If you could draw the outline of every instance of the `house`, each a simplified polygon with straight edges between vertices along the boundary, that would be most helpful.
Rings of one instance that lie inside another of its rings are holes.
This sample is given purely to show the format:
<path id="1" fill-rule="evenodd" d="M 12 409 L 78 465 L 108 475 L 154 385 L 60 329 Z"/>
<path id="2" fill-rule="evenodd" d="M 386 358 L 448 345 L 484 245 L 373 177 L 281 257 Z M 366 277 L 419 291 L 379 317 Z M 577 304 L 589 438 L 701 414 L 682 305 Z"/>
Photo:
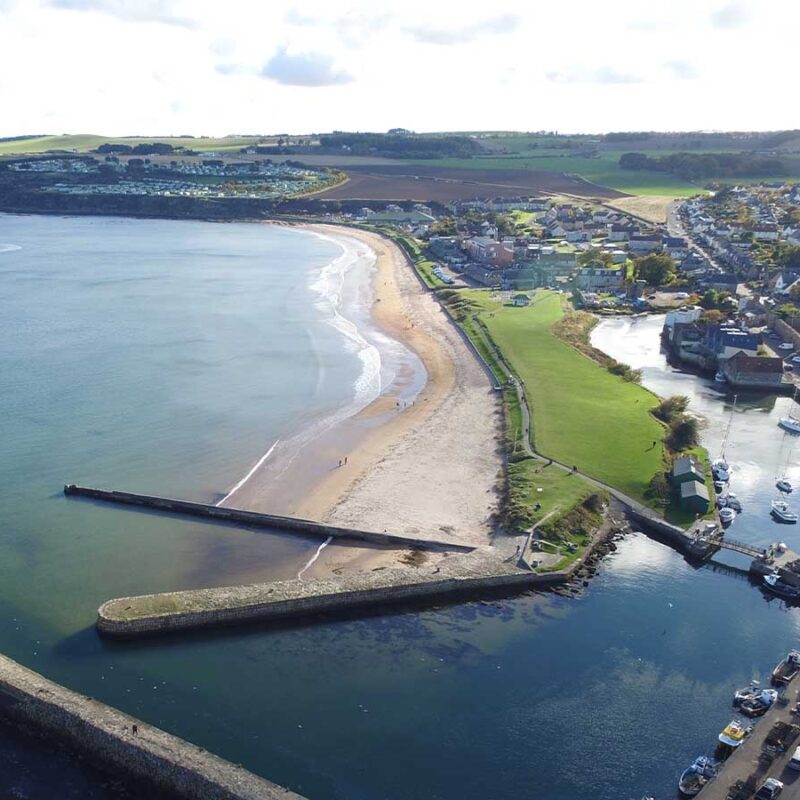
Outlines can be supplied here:
<path id="1" fill-rule="evenodd" d="M 729 325 L 709 325 L 706 330 L 706 345 L 709 351 L 715 354 L 719 360 L 727 360 L 739 353 L 745 353 L 753 356 L 757 355 L 760 335 L 745 331 Z"/>
<path id="2" fill-rule="evenodd" d="M 720 292 L 728 292 L 731 294 L 736 294 L 739 283 L 737 276 L 729 273 L 715 273 L 704 278 L 699 282 L 702 287 L 713 289 Z"/>
<path id="3" fill-rule="evenodd" d="M 690 480 L 680 484 L 680 505 L 683 510 L 698 514 L 705 514 L 708 510 L 710 502 L 708 492 L 704 483 L 697 480 Z"/>
<path id="4" fill-rule="evenodd" d="M 478 262 L 491 265 L 497 268 L 501 268 L 512 263 L 514 256 L 513 243 L 500 242 L 488 237 L 473 237 L 466 242 L 467 250 L 471 258 Z"/>
<path id="5" fill-rule="evenodd" d="M 376 212 L 370 216 L 370 224 L 376 224 L 399 225 L 418 225 L 422 224 L 427 225 L 433 224 L 436 220 L 432 215 L 417 211 L 390 210 L 389 206 L 386 210 Z"/>
<path id="6" fill-rule="evenodd" d="M 770 387 L 776 387 L 782 384 L 784 372 L 782 359 L 778 357 L 770 357 L 751 355 L 739 352 L 720 365 L 730 385 L 737 387 L 761 388 Z"/>
<path id="7" fill-rule="evenodd" d="M 595 291 L 605 289 L 620 289 L 624 287 L 626 275 L 626 268 L 593 268 L 589 267 L 580 269 L 577 278 L 577 284 L 578 288 L 591 291 Z"/>
<path id="8" fill-rule="evenodd" d="M 779 239 L 779 229 L 777 224 L 771 223 L 762 223 L 754 226 L 753 229 L 753 238 L 758 241 L 773 241 Z"/>
<path id="9" fill-rule="evenodd" d="M 679 263 L 689 255 L 689 245 L 686 239 L 682 237 L 674 237 L 668 236 L 663 239 L 664 248 L 668 255 Z"/>
<path id="10" fill-rule="evenodd" d="M 703 309 L 698 306 L 684 306 L 667 312 L 664 323 L 664 330 L 668 339 L 672 342 L 675 328 L 677 324 L 689 325 L 699 320 L 703 313 Z"/>
<path id="11" fill-rule="evenodd" d="M 771 289 L 777 294 L 787 294 L 792 286 L 800 277 L 800 272 L 789 270 L 781 270 L 769 283 Z"/>
<path id="12" fill-rule="evenodd" d="M 590 232 L 582 230 L 573 230 L 571 231 L 567 231 L 565 237 L 566 241 L 571 243 L 590 242 L 592 237 Z"/>
<path id="13" fill-rule="evenodd" d="M 702 483 L 705 481 L 704 471 L 701 465 L 697 460 L 690 456 L 683 456 L 676 459 L 673 464 L 672 475 L 672 480 L 675 485 L 682 484 L 686 482 L 696 481 Z"/>
<path id="14" fill-rule="evenodd" d="M 545 231 L 548 238 L 563 238 L 566 233 L 566 230 L 562 224 L 556 220 L 554 220 L 547 224 Z"/>
<path id="15" fill-rule="evenodd" d="M 639 233 L 639 228 L 633 225 L 621 223 L 613 223 L 608 230 L 608 237 L 609 241 L 617 242 L 620 241 L 628 241 L 631 235 L 635 235 Z"/>
<path id="16" fill-rule="evenodd" d="M 530 297 L 526 294 L 519 293 L 514 295 L 512 299 L 512 302 L 515 307 L 524 307 L 530 305 Z"/>
<path id="17" fill-rule="evenodd" d="M 630 236 L 628 241 L 630 252 L 639 254 L 643 253 L 660 252 L 663 248 L 663 239 L 661 234 L 655 233 L 647 234 L 635 234 Z"/>
<path id="18" fill-rule="evenodd" d="M 464 271 L 464 275 L 483 285 L 491 287 L 500 287 L 502 280 L 500 271 L 489 268 L 482 264 L 471 263 L 465 264 Z"/>

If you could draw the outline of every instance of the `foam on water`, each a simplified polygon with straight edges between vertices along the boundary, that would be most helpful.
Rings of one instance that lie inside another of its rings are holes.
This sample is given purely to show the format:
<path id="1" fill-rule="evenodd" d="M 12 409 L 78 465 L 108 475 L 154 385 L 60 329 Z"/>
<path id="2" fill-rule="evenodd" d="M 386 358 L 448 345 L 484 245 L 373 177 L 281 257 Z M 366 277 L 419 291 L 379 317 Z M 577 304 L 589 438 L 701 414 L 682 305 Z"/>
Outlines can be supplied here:
<path id="1" fill-rule="evenodd" d="M 19 245 L 4 243 L 0 243 L 0 253 L 20 251 L 23 248 Z"/>

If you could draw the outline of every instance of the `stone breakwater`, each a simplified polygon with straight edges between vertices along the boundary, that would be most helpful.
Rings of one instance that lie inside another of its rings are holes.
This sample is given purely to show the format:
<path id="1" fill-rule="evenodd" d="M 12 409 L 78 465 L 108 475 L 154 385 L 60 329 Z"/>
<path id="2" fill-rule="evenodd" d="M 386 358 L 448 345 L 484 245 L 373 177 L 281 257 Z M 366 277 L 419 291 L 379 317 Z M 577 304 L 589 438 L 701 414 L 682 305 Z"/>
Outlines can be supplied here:
<path id="1" fill-rule="evenodd" d="M 178 798 L 212 800 L 304 800 L 301 796 L 255 775 L 200 748 L 100 702 L 81 695 L 55 683 L 5 657 L 0 656 L 0 714 L 11 722 L 45 735 L 84 755 L 100 768 L 115 775 L 124 775 Z"/>
<path id="2" fill-rule="evenodd" d="M 338 527 L 298 518 L 275 515 L 163 497 L 66 484 L 63 493 L 68 496 L 89 498 L 116 504 L 142 507 L 168 513 L 200 517 L 223 522 L 243 524 L 252 527 L 275 529 L 319 536 L 323 538 L 349 538 L 383 546 L 420 548 L 458 552 L 471 552 L 475 547 L 443 539 L 420 536 L 411 536 Z"/>
<path id="3" fill-rule="evenodd" d="M 166 593 L 114 599 L 103 604 L 98 611 L 97 628 L 105 636 L 130 637 L 249 622 L 287 619 L 320 613 L 396 604 L 423 599 L 443 598 L 469 592 L 472 597 L 481 589 L 523 588 L 552 585 L 564 580 L 564 573 L 537 574 L 518 568 L 509 561 L 502 561 L 488 549 L 466 555 L 450 556 L 439 561 L 435 567 L 414 567 L 373 571 L 310 581 L 296 580 Z"/>

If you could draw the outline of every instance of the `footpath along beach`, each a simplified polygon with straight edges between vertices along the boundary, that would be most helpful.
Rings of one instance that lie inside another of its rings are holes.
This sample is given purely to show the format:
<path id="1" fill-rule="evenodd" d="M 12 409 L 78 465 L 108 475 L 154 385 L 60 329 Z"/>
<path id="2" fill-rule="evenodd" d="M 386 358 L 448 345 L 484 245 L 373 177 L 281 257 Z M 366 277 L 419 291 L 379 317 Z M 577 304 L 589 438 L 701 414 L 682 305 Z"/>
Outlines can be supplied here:
<path id="1" fill-rule="evenodd" d="M 285 442 L 278 442 L 259 466 L 221 501 L 221 505 L 323 521 L 335 525 L 420 536 L 431 535 L 461 543 L 487 545 L 491 531 L 491 517 L 497 506 L 496 488 L 502 464 L 499 446 L 500 404 L 483 371 L 435 299 L 421 285 L 404 256 L 394 244 L 373 233 L 324 225 L 302 227 L 339 243 L 352 268 L 369 274 L 370 279 L 354 289 L 362 306 L 370 302 L 369 319 L 353 320 L 359 313 L 358 306 L 349 305 L 349 319 L 336 320 L 353 339 L 365 366 L 365 377 L 374 377 L 375 357 L 379 358 L 381 379 L 373 384 L 373 395 L 363 407 L 343 410 Z M 319 549 L 298 571 L 306 578 L 404 563 L 406 552 L 332 544 Z M 357 331 L 347 325 L 360 323 L 364 328 Z"/>

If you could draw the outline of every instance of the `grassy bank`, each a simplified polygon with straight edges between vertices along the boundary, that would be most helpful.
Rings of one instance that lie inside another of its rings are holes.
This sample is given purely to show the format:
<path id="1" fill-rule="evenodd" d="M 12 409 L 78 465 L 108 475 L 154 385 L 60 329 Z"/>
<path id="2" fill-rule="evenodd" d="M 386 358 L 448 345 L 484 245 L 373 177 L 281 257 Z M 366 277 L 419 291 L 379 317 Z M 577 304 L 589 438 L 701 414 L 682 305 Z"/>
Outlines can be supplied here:
<path id="1" fill-rule="evenodd" d="M 532 436 L 536 449 L 543 455 L 570 465 L 644 503 L 648 502 L 645 492 L 653 475 L 664 469 L 663 427 L 648 412 L 657 405 L 657 397 L 636 384 L 613 374 L 557 337 L 551 328 L 565 316 L 565 299 L 558 293 L 539 292 L 532 306 L 517 308 L 503 305 L 494 293 L 481 290 L 464 290 L 461 294 L 480 309 L 478 316 L 514 371 L 524 383 L 526 400 L 533 420 Z"/>

